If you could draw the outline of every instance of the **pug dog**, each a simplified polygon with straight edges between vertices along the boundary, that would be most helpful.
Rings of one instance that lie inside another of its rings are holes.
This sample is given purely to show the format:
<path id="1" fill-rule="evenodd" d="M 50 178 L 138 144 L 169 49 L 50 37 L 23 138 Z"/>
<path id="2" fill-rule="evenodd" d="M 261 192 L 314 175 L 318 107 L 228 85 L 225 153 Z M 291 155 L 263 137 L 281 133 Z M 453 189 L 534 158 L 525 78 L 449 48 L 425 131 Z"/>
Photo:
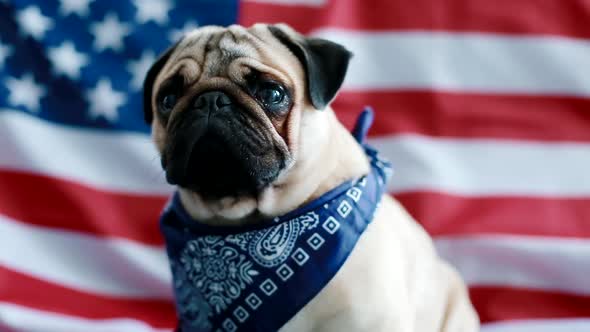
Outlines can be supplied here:
<path id="1" fill-rule="evenodd" d="M 313 202 L 340 185 L 362 178 L 371 172 L 371 161 L 363 148 L 338 120 L 330 105 L 344 80 L 351 54 L 344 46 L 322 39 L 305 37 L 284 24 L 257 24 L 248 28 L 236 25 L 227 27 L 207 26 L 192 31 L 163 53 L 147 73 L 144 85 L 145 120 L 151 125 L 153 140 L 161 156 L 161 162 L 168 182 L 177 186 L 176 201 L 185 219 L 176 233 L 166 235 L 168 253 L 177 252 L 179 257 L 171 257 L 181 331 L 219 330 L 224 331 L 306 331 L 471 332 L 479 330 L 479 319 L 471 304 L 464 282 L 456 271 L 436 254 L 432 241 L 415 220 L 389 194 L 380 196 L 372 217 L 341 264 L 322 285 L 316 285 L 316 277 L 298 278 L 297 291 L 280 293 L 284 278 L 297 273 L 298 263 L 314 259 L 312 250 L 308 248 L 294 256 L 287 242 L 280 250 L 289 251 L 276 275 L 269 274 L 270 283 L 259 278 L 264 265 L 269 266 L 275 261 L 251 262 L 238 248 L 249 248 L 244 243 L 257 236 L 268 223 Z M 272 255 L 272 249 L 293 233 L 294 223 L 272 232 L 260 252 Z M 264 313 L 260 307 L 275 294 L 282 294 Z M 193 233 L 191 222 L 203 236 L 197 240 L 189 240 Z M 320 280 L 323 266 L 319 265 L 310 270 Z M 277 318 L 283 319 L 273 329 L 264 323 Z M 184 234 L 190 238 L 180 245 L 172 243 Z M 232 230 L 245 228 L 247 235 L 233 234 Z M 216 323 L 212 320 L 225 310 L 227 314 Z M 316 227 L 308 219 L 301 229 Z M 241 322 L 255 324 L 241 330 Z M 313 294 L 300 301 L 298 294 Z M 243 294 L 245 304 L 235 304 Z M 313 247 L 324 241 L 316 237 Z M 347 226 L 345 217 L 338 225 Z M 298 303 L 297 309 L 289 309 L 293 303 Z M 341 250 L 338 245 L 330 250 Z"/>

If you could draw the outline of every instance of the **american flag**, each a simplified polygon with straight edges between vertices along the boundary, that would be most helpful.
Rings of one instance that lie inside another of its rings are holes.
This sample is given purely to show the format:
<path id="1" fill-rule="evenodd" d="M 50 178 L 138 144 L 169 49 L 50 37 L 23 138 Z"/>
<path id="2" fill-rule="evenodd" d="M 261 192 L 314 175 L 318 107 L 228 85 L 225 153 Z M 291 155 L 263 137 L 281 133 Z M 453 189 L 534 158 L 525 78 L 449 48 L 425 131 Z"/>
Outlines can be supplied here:
<path id="1" fill-rule="evenodd" d="M 373 105 L 378 119 L 371 132 L 371 142 L 393 162 L 397 170 L 389 189 L 434 238 L 440 254 L 458 268 L 470 287 L 470 294 L 487 332 L 590 332 L 590 0 L 410 0 L 262 0 L 252 1 L 216 0 L 103 0 L 0 0 L 0 332 L 128 332 L 169 331 L 176 325 L 168 266 L 157 224 L 159 214 L 172 188 L 166 184 L 141 111 L 141 86 L 144 74 L 157 55 L 186 31 L 202 25 L 285 21 L 299 31 L 343 43 L 355 53 L 344 87 L 333 106 L 341 120 L 349 127 L 364 105 Z"/>

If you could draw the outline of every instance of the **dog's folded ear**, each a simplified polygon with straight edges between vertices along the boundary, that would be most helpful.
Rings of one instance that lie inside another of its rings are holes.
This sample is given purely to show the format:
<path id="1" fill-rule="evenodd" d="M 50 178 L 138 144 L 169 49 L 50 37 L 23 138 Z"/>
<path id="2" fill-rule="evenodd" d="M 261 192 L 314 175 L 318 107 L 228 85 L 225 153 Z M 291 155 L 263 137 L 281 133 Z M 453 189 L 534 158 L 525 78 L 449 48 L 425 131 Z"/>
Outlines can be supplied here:
<path id="1" fill-rule="evenodd" d="M 294 32 L 293 30 L 282 24 L 268 26 L 270 32 L 290 50 L 301 62 L 305 68 L 307 79 L 307 87 L 309 96 L 312 103 L 315 108 L 320 110 L 325 108 L 332 100 L 340 88 L 344 80 L 352 53 L 343 46 L 339 44 L 326 40 L 317 38 L 306 38 Z"/>
<path id="2" fill-rule="evenodd" d="M 181 40 L 175 43 L 175 44 L 164 51 L 156 61 L 150 68 L 147 73 L 144 80 L 143 87 L 143 100 L 144 118 L 147 124 L 151 124 L 153 117 L 153 112 L 151 103 L 151 99 L 153 91 L 154 82 L 158 74 L 162 69 Z"/>

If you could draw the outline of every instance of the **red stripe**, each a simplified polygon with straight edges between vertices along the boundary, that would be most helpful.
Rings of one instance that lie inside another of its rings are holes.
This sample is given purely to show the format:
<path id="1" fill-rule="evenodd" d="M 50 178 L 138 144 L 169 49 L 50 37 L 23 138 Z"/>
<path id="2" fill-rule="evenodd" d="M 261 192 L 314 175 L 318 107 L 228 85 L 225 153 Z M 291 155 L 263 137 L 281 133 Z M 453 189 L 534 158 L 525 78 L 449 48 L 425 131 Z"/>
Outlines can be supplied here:
<path id="1" fill-rule="evenodd" d="M 590 99 L 567 97 L 503 95 L 495 95 L 421 91 L 347 92 L 340 93 L 333 105 L 341 121 L 350 128 L 353 124 L 360 110 L 366 105 L 371 105 L 376 111 L 376 120 L 369 134 L 376 135 L 388 135 L 404 133 L 415 133 L 433 136 L 471 138 L 517 139 L 549 141 L 577 141 L 590 142 L 590 117 L 588 111 L 590 107 Z"/>
<path id="2" fill-rule="evenodd" d="M 301 32 L 306 33 L 321 27 L 341 28 L 355 30 L 426 30 L 460 32 L 468 31 L 513 34 L 553 35 L 586 38 L 590 37 L 590 31 L 587 27 L 587 23 L 590 19 L 590 2 L 582 0 L 575 1 L 549 0 L 542 1 L 514 0 L 503 2 L 501 6 L 490 0 L 416 0 L 409 3 L 401 1 L 375 1 L 369 5 L 363 0 L 332 0 L 322 7 L 288 6 L 241 1 L 239 22 L 244 25 L 250 25 L 259 22 L 286 22 Z"/>
<path id="3" fill-rule="evenodd" d="M 160 245 L 164 243 L 158 228 L 158 220 L 165 198 L 127 195 L 100 191 L 71 182 L 42 176 L 16 172 L 0 171 L 0 213 L 13 219 L 35 225 L 88 233 L 95 236 L 124 238 L 147 244 Z M 582 198 L 500 197 L 464 197 L 432 192 L 397 193 L 396 197 L 421 224 L 433 235 L 483 234 L 492 233 L 549 236 L 578 237 L 590 238 L 590 230 L 583 220 L 590 220 L 590 198 Z M 31 202 L 35 202 L 35 209 L 29 208 Z"/>
<path id="4" fill-rule="evenodd" d="M 167 198 L 158 196 L 134 195 L 102 191 L 70 181 L 45 176 L 13 171 L 0 170 L 0 213 L 14 219 L 35 225 L 58 228 L 87 233 L 94 235 L 109 237 L 120 237 L 141 242 L 147 244 L 160 245 L 164 243 L 158 227 L 158 219 Z"/>
<path id="5" fill-rule="evenodd" d="M 478 312 L 483 323 L 507 320 L 526 319 L 542 319 L 573 318 L 590 317 L 590 296 L 577 295 L 527 289 L 500 287 L 471 287 L 469 291 L 472 302 Z"/>
<path id="6" fill-rule="evenodd" d="M 131 299 L 101 296 L 71 289 L 55 284 L 33 278 L 27 275 L 16 272 L 0 266 L 0 301 L 12 303 L 36 309 L 91 319 L 129 318 L 139 320 L 157 328 L 172 328 L 176 322 L 174 306 L 170 301 L 146 299 Z"/>
<path id="7" fill-rule="evenodd" d="M 507 196 L 497 197 L 477 197 L 469 198 L 440 193 L 426 192 L 413 192 L 394 195 L 415 219 L 424 226 L 431 235 L 466 235 L 495 233 L 500 234 L 566 237 L 590 238 L 590 229 L 587 222 L 590 218 L 590 198 L 574 199 L 511 197 Z"/>

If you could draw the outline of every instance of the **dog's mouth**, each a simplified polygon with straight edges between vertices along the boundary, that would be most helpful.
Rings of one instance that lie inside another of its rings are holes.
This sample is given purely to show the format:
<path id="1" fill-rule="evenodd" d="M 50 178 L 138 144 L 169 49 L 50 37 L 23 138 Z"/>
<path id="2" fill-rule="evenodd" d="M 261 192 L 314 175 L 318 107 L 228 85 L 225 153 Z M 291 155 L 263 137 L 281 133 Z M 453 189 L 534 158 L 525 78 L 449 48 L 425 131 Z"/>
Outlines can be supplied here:
<path id="1" fill-rule="evenodd" d="M 284 154 L 270 141 L 261 137 L 259 132 L 230 114 L 206 118 L 187 115 L 176 121 L 183 121 L 175 126 L 175 135 L 171 137 L 166 150 L 162 156 L 162 162 L 168 182 L 190 190 L 197 193 L 206 201 L 212 201 L 227 197 L 241 197 L 245 196 L 256 197 L 265 188 L 275 181 L 286 164 Z"/>
<path id="2" fill-rule="evenodd" d="M 270 183 L 275 180 L 279 170 L 275 168 L 268 174 L 260 177 L 260 170 L 255 170 L 256 165 L 249 161 L 251 157 L 242 151 L 238 151 L 225 139 L 215 134 L 205 134 L 195 145 L 191 152 L 187 167 L 185 179 L 180 185 L 186 188 L 199 193 L 206 199 L 218 199 L 229 196 L 254 196 Z"/>

